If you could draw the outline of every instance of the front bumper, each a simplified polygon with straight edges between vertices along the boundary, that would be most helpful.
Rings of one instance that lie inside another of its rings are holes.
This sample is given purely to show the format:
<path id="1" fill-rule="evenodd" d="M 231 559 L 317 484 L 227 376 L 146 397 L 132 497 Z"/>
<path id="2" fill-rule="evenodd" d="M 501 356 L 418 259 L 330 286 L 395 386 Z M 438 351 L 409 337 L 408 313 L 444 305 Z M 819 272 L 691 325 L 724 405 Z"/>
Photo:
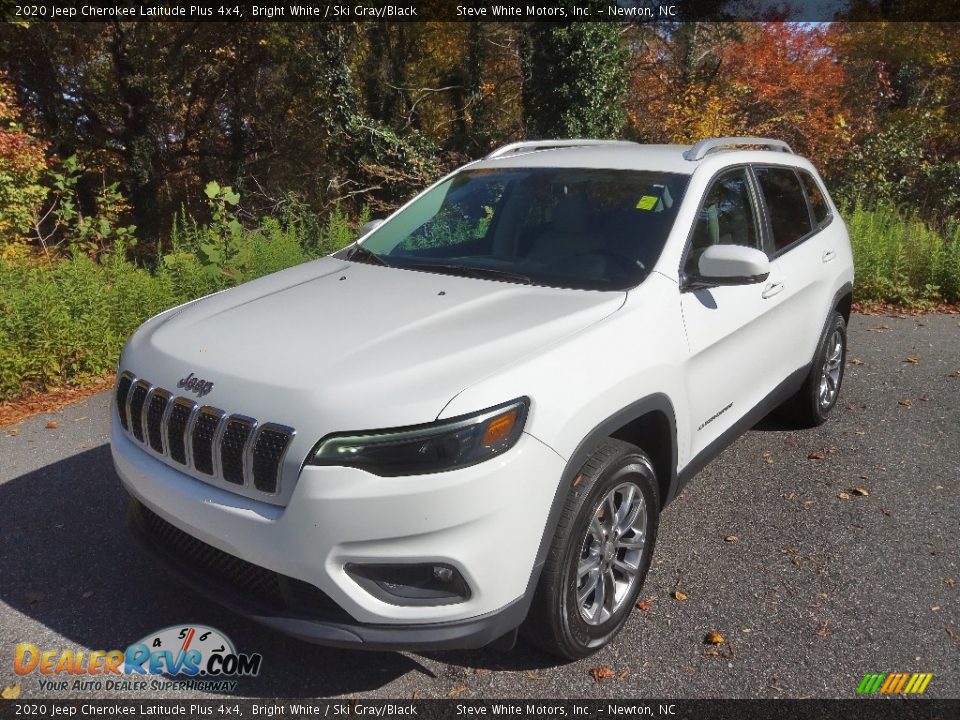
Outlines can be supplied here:
<path id="1" fill-rule="evenodd" d="M 191 584 L 225 605 L 288 634 L 331 645 L 420 649 L 444 647 L 480 647 L 519 625 L 528 607 L 531 574 L 564 462 L 555 452 L 527 434 L 505 456 L 461 470 L 422 476 L 383 478 L 352 468 L 304 467 L 287 507 L 277 507 L 197 481 L 145 452 L 121 431 L 115 418 L 112 447 L 116 469 L 134 502 L 130 522 L 136 533 Z M 343 569 L 349 563 L 444 563 L 457 569 L 470 587 L 470 598 L 458 603 L 414 606 L 385 602 L 369 593 Z M 223 584 L 188 561 L 175 545 L 142 520 L 150 516 L 201 545 L 197 553 L 218 552 L 243 563 L 248 572 L 275 574 L 284 593 L 314 593 L 312 603 L 272 605 Z"/>

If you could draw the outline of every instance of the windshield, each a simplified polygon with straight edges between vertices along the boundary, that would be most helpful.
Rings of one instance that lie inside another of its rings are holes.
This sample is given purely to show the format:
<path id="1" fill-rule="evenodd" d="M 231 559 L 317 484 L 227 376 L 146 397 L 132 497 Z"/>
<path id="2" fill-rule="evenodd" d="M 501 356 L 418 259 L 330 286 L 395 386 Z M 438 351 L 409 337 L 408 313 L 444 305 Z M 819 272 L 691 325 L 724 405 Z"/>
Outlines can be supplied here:
<path id="1" fill-rule="evenodd" d="M 378 228 L 348 255 L 349 259 L 399 267 L 541 285 L 600 290 L 626 289 L 642 282 L 658 258 L 674 221 L 688 179 L 686 175 L 626 170 L 570 168 L 509 168 L 465 170 L 434 187 Z"/>

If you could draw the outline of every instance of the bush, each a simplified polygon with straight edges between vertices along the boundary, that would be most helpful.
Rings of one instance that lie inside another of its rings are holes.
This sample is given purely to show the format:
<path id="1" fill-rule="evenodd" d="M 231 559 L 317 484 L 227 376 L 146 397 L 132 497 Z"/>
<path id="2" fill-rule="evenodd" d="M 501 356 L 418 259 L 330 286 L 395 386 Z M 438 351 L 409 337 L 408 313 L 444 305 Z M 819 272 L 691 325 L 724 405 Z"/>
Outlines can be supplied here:
<path id="1" fill-rule="evenodd" d="M 876 303 L 891 303 L 909 306 L 926 306 L 942 301 L 953 303 L 960 302 L 960 226 L 949 227 L 943 232 L 936 231 L 914 215 L 904 213 L 889 205 L 879 205 L 871 209 L 858 206 L 847 219 L 854 255 L 857 275 L 855 293 L 857 302 Z"/>
<path id="2" fill-rule="evenodd" d="M 230 224 L 235 218 L 220 218 L 222 226 L 203 225 L 182 214 L 175 225 L 172 250 L 163 256 L 153 271 L 128 261 L 122 245 L 98 262 L 79 252 L 50 264 L 34 258 L 0 259 L 0 400 L 15 398 L 25 392 L 87 382 L 115 369 L 124 341 L 144 320 L 162 310 L 339 249 L 355 239 L 360 223 L 336 209 L 324 223 L 306 216 L 263 220 L 252 230 Z M 220 247 L 202 247 L 220 242 Z"/>

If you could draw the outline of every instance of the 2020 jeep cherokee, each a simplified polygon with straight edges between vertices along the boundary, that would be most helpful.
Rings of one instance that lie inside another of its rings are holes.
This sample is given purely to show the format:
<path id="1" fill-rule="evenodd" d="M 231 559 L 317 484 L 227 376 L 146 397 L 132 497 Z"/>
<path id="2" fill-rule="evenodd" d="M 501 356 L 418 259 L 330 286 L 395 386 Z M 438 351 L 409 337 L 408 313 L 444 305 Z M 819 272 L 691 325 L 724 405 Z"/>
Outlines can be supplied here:
<path id="1" fill-rule="evenodd" d="M 854 268 L 846 229 L 813 166 L 777 140 L 719 137 L 688 147 L 582 140 L 527 142 L 506 146 L 440 180 L 343 251 L 165 311 L 147 322 L 130 338 L 121 358 L 111 436 L 114 462 L 130 498 L 131 527 L 179 572 L 221 602 L 286 633 L 326 644 L 378 648 L 478 647 L 523 629 L 533 642 L 566 658 L 582 657 L 607 643 L 622 627 L 649 568 L 661 510 L 707 461 L 770 410 L 786 402 L 800 423 L 821 424 L 836 402 L 842 376 Z"/>

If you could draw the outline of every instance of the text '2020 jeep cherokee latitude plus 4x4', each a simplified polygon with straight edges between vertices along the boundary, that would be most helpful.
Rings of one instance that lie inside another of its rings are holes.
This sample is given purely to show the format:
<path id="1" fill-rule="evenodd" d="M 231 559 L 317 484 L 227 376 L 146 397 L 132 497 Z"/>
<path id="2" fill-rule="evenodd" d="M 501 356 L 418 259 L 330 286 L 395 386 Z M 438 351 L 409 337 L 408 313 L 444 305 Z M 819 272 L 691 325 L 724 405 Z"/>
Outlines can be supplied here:
<path id="1" fill-rule="evenodd" d="M 183 575 L 221 602 L 291 635 L 333 645 L 419 649 L 507 644 L 519 625 L 536 644 L 565 657 L 581 657 L 606 644 L 626 621 L 650 565 L 661 510 L 706 462 L 772 408 L 787 402 L 800 422 L 820 424 L 834 406 L 842 378 L 854 270 L 847 232 L 815 169 L 781 142 L 757 138 L 720 138 L 685 147 L 584 140 L 527 142 L 507 146 L 446 176 L 341 252 L 172 309 L 147 321 L 130 339 L 121 358 L 112 431 L 115 465 L 130 496 L 130 522 L 135 532 Z"/>

